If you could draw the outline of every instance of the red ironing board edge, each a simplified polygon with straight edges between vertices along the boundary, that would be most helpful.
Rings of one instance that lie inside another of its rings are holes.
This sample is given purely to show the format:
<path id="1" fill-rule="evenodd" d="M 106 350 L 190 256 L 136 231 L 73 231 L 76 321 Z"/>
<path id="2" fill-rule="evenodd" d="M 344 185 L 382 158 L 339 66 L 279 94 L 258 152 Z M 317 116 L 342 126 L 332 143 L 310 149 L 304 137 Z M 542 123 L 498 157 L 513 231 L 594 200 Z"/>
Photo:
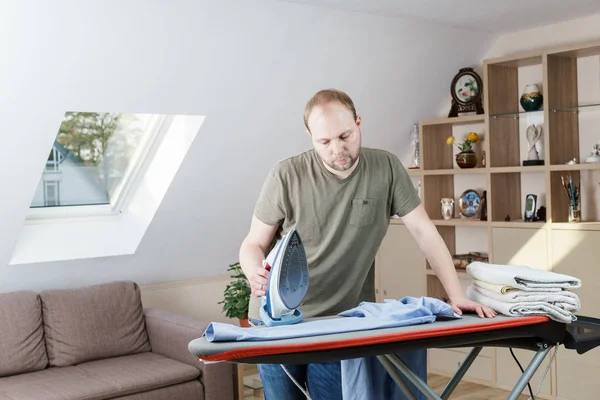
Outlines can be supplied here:
<path id="1" fill-rule="evenodd" d="M 367 345 L 423 339 L 444 336 L 478 332 L 496 329 L 502 329 L 548 322 L 550 319 L 545 316 L 532 316 L 528 317 L 516 317 L 513 319 L 460 326 L 449 328 L 445 327 L 441 328 L 427 329 L 370 336 L 333 341 L 323 342 L 311 342 L 299 344 L 273 345 L 242 349 L 231 350 L 216 354 L 199 357 L 200 360 L 212 362 L 227 361 L 243 358 L 286 353 L 295 353 L 307 351 L 314 351 L 356 346 Z"/>

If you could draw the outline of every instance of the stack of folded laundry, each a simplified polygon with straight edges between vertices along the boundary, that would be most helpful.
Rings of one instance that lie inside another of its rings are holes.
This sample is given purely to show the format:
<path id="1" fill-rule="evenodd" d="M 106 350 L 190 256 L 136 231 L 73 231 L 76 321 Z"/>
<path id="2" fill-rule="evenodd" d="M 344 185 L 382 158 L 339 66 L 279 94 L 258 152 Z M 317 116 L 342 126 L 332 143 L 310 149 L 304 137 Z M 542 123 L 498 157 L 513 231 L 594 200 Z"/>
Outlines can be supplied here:
<path id="1" fill-rule="evenodd" d="M 467 289 L 467 298 L 489 307 L 504 315 L 511 316 L 520 316 L 543 315 L 560 322 L 570 323 L 576 320 L 575 312 L 580 310 L 580 300 L 577 294 L 570 290 L 581 287 L 581 281 L 575 277 L 525 266 L 492 264 L 479 262 L 473 262 L 467 266 L 467 274 L 472 278 L 472 283 Z"/>

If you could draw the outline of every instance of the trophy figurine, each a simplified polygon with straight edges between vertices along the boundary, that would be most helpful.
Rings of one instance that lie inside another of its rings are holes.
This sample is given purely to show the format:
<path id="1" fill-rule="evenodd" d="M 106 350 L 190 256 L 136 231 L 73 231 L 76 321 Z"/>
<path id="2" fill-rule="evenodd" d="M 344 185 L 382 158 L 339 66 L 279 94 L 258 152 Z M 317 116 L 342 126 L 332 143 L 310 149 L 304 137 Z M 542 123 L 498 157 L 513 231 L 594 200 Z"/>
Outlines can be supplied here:
<path id="1" fill-rule="evenodd" d="M 418 125 L 414 124 L 410 135 L 411 143 L 411 164 L 409 169 L 419 169 L 420 167 L 419 137 Z"/>
<path id="2" fill-rule="evenodd" d="M 544 165 L 544 160 L 539 158 L 539 154 L 536 147 L 538 142 L 542 136 L 542 125 L 530 125 L 527 129 L 526 133 L 526 137 L 528 141 L 529 145 L 528 149 L 528 159 L 523 161 L 523 166 Z"/>

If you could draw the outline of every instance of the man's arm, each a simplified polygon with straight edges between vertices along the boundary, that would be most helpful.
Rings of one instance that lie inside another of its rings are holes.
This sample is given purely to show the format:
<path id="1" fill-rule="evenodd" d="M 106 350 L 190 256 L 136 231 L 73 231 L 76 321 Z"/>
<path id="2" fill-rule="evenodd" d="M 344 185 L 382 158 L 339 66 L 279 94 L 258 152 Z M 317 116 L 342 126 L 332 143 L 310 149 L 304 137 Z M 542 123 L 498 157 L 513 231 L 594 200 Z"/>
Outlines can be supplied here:
<path id="1" fill-rule="evenodd" d="M 263 268 L 262 263 L 265 258 L 269 247 L 278 228 L 279 227 L 266 224 L 253 215 L 251 225 L 249 232 L 243 241 L 239 253 L 239 258 L 241 267 L 250 283 L 253 295 L 258 297 L 266 295 L 265 290 L 267 282 L 268 272 Z"/>
<path id="2" fill-rule="evenodd" d="M 481 306 L 477 303 L 469 301 L 466 297 L 458 278 L 451 255 L 443 239 L 435 226 L 427 214 L 422 204 L 420 204 L 413 210 L 406 215 L 402 217 L 403 222 L 412 235 L 427 258 L 433 270 L 440 280 L 447 294 L 452 305 L 456 312 L 461 313 L 461 309 L 475 311 L 481 317 L 485 316 L 492 317 L 497 314 L 488 307 Z"/>
<path id="3" fill-rule="evenodd" d="M 426 213 L 422 204 L 421 204 L 402 218 L 403 222 L 410 232 L 429 261 L 432 268 L 442 283 L 450 299 L 457 299 L 464 296 L 452 259 L 451 255 L 446 245 L 435 226 Z"/>

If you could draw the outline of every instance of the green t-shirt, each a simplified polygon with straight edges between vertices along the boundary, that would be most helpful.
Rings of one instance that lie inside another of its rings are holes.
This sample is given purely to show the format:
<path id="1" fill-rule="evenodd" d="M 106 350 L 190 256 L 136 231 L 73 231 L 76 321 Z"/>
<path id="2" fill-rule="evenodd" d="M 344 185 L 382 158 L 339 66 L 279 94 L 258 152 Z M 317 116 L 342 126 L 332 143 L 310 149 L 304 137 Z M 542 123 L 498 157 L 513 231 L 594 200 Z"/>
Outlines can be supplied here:
<path id="1" fill-rule="evenodd" d="M 310 150 L 278 162 L 269 174 L 264 184 L 254 210 L 256 217 L 266 224 L 279 226 L 277 237 L 295 225 L 305 248 L 309 270 L 309 288 L 300 309 L 306 317 L 333 315 L 356 306 L 362 301 L 375 301 L 374 259 L 389 226 L 390 217 L 394 215 L 404 216 L 420 204 L 420 200 L 409 176 L 398 158 L 387 151 L 362 147 L 360 152 L 359 163 L 350 176 L 344 179 L 337 177 L 326 168 L 314 150 Z M 259 319 L 260 298 L 251 295 L 249 317 Z"/>

